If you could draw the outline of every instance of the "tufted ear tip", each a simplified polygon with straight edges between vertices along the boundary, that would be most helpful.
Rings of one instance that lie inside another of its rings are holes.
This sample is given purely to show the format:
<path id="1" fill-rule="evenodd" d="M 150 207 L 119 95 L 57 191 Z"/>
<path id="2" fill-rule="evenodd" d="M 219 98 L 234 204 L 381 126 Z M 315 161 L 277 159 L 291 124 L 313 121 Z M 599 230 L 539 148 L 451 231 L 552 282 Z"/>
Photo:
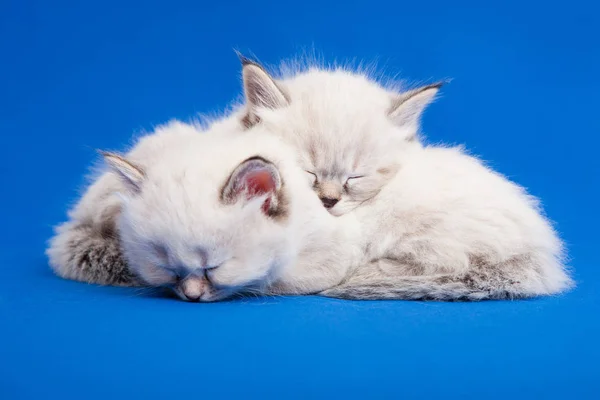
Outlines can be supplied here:
<path id="1" fill-rule="evenodd" d="M 234 51 L 243 67 L 247 66 L 248 65 L 255 65 L 259 67 L 261 66 L 258 63 L 242 54 L 239 50 L 235 49 L 234 50 Z"/>
<path id="2" fill-rule="evenodd" d="M 396 124 L 400 126 L 409 125 L 413 126 L 417 125 L 422 114 L 425 109 L 434 99 L 439 90 L 447 81 L 440 81 L 411 90 L 400 94 L 393 98 L 391 108 L 388 114 Z"/>
<path id="3" fill-rule="evenodd" d="M 449 78 L 446 78 L 422 87 L 417 89 L 417 90 L 436 89 L 441 89 L 442 87 L 447 85 L 451 83 L 453 79 Z"/>
<path id="4" fill-rule="evenodd" d="M 143 183 L 146 178 L 146 175 L 143 169 L 128 160 L 124 157 L 115 153 L 113 153 L 101 150 L 97 150 L 109 167 L 116 173 L 117 173 L 125 185 L 131 192 L 135 193 L 139 192 Z"/>
<path id="5" fill-rule="evenodd" d="M 271 77 L 265 69 L 259 64 L 239 54 L 243 67 L 242 72 L 244 92 L 248 108 L 247 113 L 243 119 L 245 127 L 249 128 L 259 122 L 258 112 L 259 108 L 276 109 L 289 105 L 290 100 L 281 84 Z"/>

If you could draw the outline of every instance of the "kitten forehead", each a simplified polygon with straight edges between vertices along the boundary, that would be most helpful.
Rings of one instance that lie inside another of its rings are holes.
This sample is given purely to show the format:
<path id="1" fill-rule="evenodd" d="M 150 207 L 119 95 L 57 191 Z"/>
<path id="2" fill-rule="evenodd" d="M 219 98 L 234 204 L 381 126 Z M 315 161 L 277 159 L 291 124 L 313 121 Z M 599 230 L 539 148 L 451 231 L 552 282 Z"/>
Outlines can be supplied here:
<path id="1" fill-rule="evenodd" d="M 283 109 L 261 115 L 267 127 L 294 143 L 295 147 L 303 150 L 301 157 L 305 165 L 317 169 L 330 176 L 341 176 L 355 171 L 365 165 L 379 165 L 379 160 L 369 160 L 371 154 L 379 154 L 391 145 L 402 140 L 401 132 L 391 131 L 395 129 L 387 116 L 393 95 L 381 86 L 363 76 L 341 70 L 331 71 L 311 70 L 284 81 L 287 91 L 291 98 L 290 105 Z"/>
<path id="2" fill-rule="evenodd" d="M 300 74 L 285 81 L 286 86 L 290 91 L 291 102 L 310 99 L 313 105 L 320 109 L 331 109 L 343 106 L 353 110 L 360 108 L 376 109 L 381 107 L 388 108 L 391 92 L 385 89 L 377 83 L 362 75 L 343 70 L 326 71 L 313 69 L 304 74 Z"/>
<path id="3" fill-rule="evenodd" d="M 232 138 L 226 132 L 220 133 L 217 129 L 216 132 L 206 133 L 200 133 L 195 137 L 185 142 L 165 148 L 158 159 L 151 165 L 147 166 L 148 179 L 155 182 L 170 182 L 177 185 L 185 180 L 194 180 L 196 186 L 217 189 L 220 185 L 214 185 L 225 180 L 237 165 L 251 157 L 261 157 L 269 160 L 273 159 L 278 160 L 287 155 L 281 142 L 267 134 L 260 138 L 258 133 Z"/>
<path id="4" fill-rule="evenodd" d="M 293 153 L 289 153 L 280 141 L 272 135 L 260 135 L 259 131 L 233 137 L 214 128 L 210 133 L 201 133 L 181 143 L 171 145 L 163 150 L 159 158 L 146 167 L 147 177 L 139 201 L 148 218 L 153 218 L 160 224 L 166 225 L 175 217 L 181 225 L 189 226 L 191 231 L 194 223 L 203 225 L 203 233 L 210 230 L 209 222 L 216 219 L 211 215 L 221 215 L 223 221 L 230 221 L 233 226 L 236 220 L 232 214 L 224 211 L 220 199 L 220 191 L 236 168 L 250 157 L 260 157 L 274 163 L 291 162 L 295 159 Z"/>

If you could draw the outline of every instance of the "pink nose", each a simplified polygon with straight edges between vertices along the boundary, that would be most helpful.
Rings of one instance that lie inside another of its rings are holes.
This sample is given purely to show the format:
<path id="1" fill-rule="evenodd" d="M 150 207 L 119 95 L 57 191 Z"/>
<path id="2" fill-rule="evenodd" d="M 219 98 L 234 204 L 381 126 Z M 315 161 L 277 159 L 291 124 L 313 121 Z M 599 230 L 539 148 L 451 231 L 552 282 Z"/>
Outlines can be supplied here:
<path id="1" fill-rule="evenodd" d="M 180 292 L 184 295 L 186 300 L 191 301 L 199 301 L 202 296 L 208 289 L 208 284 L 204 278 L 200 277 L 188 277 L 181 282 L 180 287 Z"/>

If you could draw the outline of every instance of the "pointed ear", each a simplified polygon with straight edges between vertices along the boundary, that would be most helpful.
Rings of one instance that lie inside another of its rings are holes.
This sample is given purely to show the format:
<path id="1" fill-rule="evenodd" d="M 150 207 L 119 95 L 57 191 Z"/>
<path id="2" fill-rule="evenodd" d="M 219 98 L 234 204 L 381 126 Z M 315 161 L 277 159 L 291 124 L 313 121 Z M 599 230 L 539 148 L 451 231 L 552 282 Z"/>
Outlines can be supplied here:
<path id="1" fill-rule="evenodd" d="M 259 122 L 256 112 L 256 108 L 264 108 L 275 109 L 289 105 L 289 98 L 278 84 L 265 70 L 262 66 L 238 54 L 242 63 L 243 69 L 243 83 L 245 96 L 248 108 L 248 113 L 244 122 L 248 128 Z"/>
<path id="2" fill-rule="evenodd" d="M 442 85 L 443 85 L 443 82 L 436 83 L 408 91 L 397 96 L 393 99 L 392 106 L 390 110 L 389 115 L 393 120 L 396 125 L 401 126 L 412 125 L 416 126 L 425 108 L 432 101 Z"/>
<path id="3" fill-rule="evenodd" d="M 232 173 L 226 182 L 221 193 L 221 199 L 224 204 L 233 204 L 239 201 L 249 202 L 258 198 L 265 197 L 261 207 L 263 212 L 267 215 L 275 215 L 279 206 L 279 200 L 277 195 L 281 188 L 282 184 L 281 178 L 278 170 L 272 163 L 260 157 L 252 157 L 239 165 Z"/>
<path id="4" fill-rule="evenodd" d="M 99 153 L 103 156 L 105 161 L 115 173 L 117 173 L 127 188 L 129 190 L 133 193 L 137 193 L 141 190 L 141 186 L 146 176 L 142 168 L 132 163 L 121 156 L 114 153 L 99 151 Z"/>

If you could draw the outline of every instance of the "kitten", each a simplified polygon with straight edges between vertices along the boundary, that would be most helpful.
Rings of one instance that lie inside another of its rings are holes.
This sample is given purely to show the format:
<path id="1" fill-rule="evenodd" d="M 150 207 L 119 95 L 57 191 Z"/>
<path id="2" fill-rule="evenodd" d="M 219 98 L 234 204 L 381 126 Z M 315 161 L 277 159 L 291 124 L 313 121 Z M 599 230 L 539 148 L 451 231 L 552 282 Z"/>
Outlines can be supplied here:
<path id="1" fill-rule="evenodd" d="M 54 239 L 49 253 L 54 267 L 60 275 L 83 280 L 97 279 L 98 274 L 85 276 L 70 244 L 79 243 L 75 237 L 84 237 L 80 250 L 84 252 L 89 233 L 71 228 L 83 221 L 96 219 L 96 225 L 109 224 L 113 234 L 118 232 L 121 252 L 130 273 L 138 282 L 146 285 L 171 287 L 183 299 L 193 301 L 217 301 L 238 293 L 305 294 L 319 292 L 340 283 L 357 254 L 351 246 L 357 240 L 349 238 L 356 234 L 351 221 L 337 220 L 325 211 L 307 183 L 303 171 L 298 167 L 294 153 L 272 135 L 255 132 L 241 136 L 237 128 L 228 129 L 218 125 L 201 134 L 193 127 L 179 123 L 173 123 L 160 129 L 158 134 L 147 137 L 126 156 L 104 153 L 104 157 L 112 171 L 103 176 L 90 190 L 71 216 L 73 220 Z M 115 283 L 115 279 L 106 268 L 104 283 Z M 236 135 L 227 137 L 232 130 Z M 109 214 L 111 219 L 101 220 Z"/>
<path id="2" fill-rule="evenodd" d="M 424 108 L 432 101 L 442 84 L 436 83 L 401 93 L 397 93 L 374 83 L 362 74 L 356 74 L 343 69 L 330 70 L 311 68 L 306 72 L 276 81 L 259 65 L 242 57 L 244 89 L 246 100 L 246 114 L 242 121 L 248 129 L 259 122 L 267 129 L 284 138 L 300 151 L 301 163 L 312 182 L 316 193 L 331 214 L 338 216 L 349 212 L 374 196 L 394 175 L 399 166 L 397 152 L 409 145 L 420 146 L 418 134 L 418 122 Z"/>
<path id="3" fill-rule="evenodd" d="M 459 148 L 424 147 L 417 138 L 419 117 L 441 87 L 438 83 L 402 93 L 386 89 L 363 76 L 342 70 L 329 71 L 316 69 L 282 80 L 275 80 L 259 64 L 243 59 L 243 73 L 247 107 L 245 122 L 247 129 L 259 126 L 285 139 L 298 149 L 302 166 L 312 179 L 314 190 L 332 215 L 353 215 L 362 225 L 362 246 L 365 258 L 363 265 L 351 273 L 343 284 L 322 293 L 329 296 L 360 299 L 412 299 L 471 300 L 525 297 L 558 293 L 574 285 L 565 269 L 562 243 L 541 210 L 539 203 L 522 188 L 496 173 Z"/>

